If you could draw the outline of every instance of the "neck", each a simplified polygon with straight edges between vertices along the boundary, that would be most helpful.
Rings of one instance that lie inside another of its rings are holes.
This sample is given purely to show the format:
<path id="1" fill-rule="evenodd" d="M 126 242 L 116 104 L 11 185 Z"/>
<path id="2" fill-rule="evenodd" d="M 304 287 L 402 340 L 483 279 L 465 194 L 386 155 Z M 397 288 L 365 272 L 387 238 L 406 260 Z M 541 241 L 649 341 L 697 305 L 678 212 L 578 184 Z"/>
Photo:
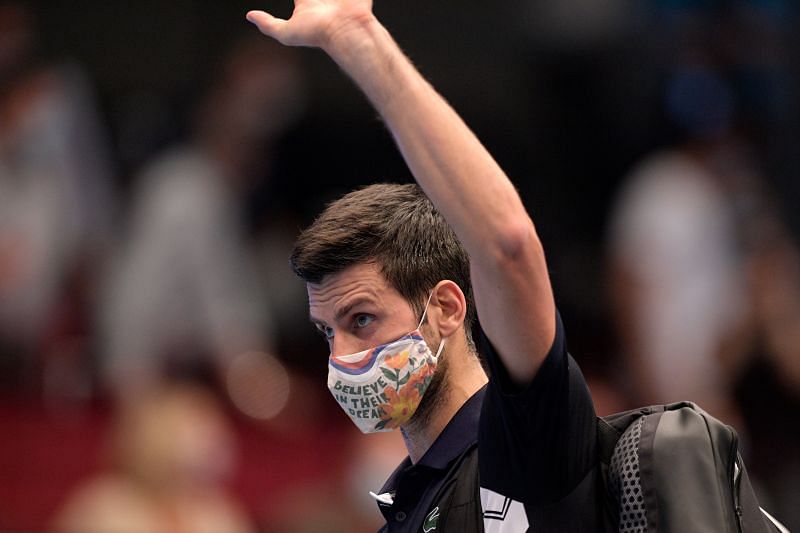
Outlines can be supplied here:
<path id="1" fill-rule="evenodd" d="M 412 463 L 416 464 L 436 440 L 449 422 L 466 401 L 487 383 L 488 379 L 477 357 L 469 352 L 465 345 L 458 355 L 458 361 L 450 360 L 444 380 L 446 385 L 441 392 L 443 396 L 429 416 L 425 420 L 418 423 L 411 422 L 401 429 L 405 444 Z M 456 354 L 454 350 L 446 356 L 452 357 Z"/>

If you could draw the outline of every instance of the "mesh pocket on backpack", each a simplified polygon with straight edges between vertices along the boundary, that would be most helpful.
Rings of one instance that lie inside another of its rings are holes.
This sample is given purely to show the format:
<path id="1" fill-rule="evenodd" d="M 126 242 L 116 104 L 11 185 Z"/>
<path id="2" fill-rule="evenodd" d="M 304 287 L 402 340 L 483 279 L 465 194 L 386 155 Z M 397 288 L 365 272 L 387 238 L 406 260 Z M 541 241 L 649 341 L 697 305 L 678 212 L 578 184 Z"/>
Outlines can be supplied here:
<path id="1" fill-rule="evenodd" d="M 639 454 L 639 443 L 644 416 L 625 431 L 617 443 L 610 461 L 609 474 L 609 489 L 619 509 L 619 533 L 647 533 L 646 511 L 640 477 Z"/>

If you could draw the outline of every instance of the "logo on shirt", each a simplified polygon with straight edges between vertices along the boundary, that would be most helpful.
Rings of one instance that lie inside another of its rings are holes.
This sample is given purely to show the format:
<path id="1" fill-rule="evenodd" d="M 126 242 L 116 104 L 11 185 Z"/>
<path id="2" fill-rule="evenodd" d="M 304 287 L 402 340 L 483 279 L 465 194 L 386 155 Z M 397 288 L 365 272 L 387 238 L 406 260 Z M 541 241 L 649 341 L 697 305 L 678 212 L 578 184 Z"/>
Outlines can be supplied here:
<path id="1" fill-rule="evenodd" d="M 427 515 L 423 524 L 422 529 L 423 533 L 428 533 L 432 531 L 436 530 L 437 525 L 440 511 L 438 505 Z"/>

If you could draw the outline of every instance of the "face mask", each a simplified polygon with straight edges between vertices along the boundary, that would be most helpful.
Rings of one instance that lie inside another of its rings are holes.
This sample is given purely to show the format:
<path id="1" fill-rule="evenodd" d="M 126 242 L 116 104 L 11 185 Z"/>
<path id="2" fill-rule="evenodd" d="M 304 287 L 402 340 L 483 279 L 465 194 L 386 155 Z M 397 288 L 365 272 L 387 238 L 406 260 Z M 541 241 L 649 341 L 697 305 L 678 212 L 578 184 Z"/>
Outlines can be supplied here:
<path id="1" fill-rule="evenodd" d="M 392 342 L 350 355 L 329 357 L 328 387 L 335 399 L 363 434 L 392 430 L 408 422 L 416 411 L 435 371 L 438 358 L 444 346 L 443 338 L 434 356 L 420 333 L 430 299 L 429 297 L 423 316 L 415 330 Z"/>

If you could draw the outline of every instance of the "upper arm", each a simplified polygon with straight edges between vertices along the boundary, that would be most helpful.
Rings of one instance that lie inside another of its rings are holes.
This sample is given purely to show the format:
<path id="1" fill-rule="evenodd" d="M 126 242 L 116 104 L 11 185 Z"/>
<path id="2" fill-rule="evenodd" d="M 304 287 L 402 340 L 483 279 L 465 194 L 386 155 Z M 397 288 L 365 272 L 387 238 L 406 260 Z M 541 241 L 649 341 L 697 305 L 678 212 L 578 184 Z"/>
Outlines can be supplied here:
<path id="1" fill-rule="evenodd" d="M 529 218 L 525 216 L 525 220 L 516 228 L 499 237 L 495 245 L 489 244 L 478 254 L 472 254 L 471 275 L 477 310 L 481 325 L 487 337 L 494 346 L 511 379 L 520 384 L 528 382 L 534 377 L 553 343 L 556 329 L 554 301 L 542 245 Z"/>

